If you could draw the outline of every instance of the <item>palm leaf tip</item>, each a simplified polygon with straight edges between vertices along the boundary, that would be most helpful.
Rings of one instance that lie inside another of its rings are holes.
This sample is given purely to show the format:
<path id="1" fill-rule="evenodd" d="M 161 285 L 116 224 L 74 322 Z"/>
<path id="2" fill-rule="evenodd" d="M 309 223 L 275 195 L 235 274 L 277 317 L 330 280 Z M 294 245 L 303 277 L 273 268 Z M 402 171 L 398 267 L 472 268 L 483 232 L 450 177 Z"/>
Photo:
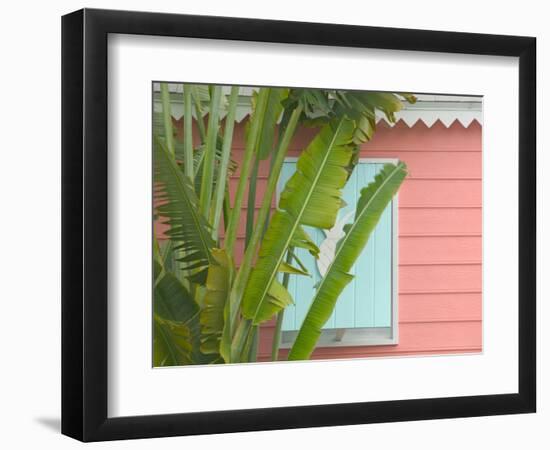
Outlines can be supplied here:
<path id="1" fill-rule="evenodd" d="M 407 176 L 407 167 L 405 163 L 400 161 L 396 164 L 389 163 L 384 165 L 378 174 L 375 175 L 375 180 L 367 186 L 362 188 L 360 192 L 360 196 L 357 204 L 356 213 L 356 220 L 367 204 L 372 201 L 379 192 L 383 189 L 389 189 L 391 193 L 391 198 L 396 193 L 405 177 Z"/>
<path id="2" fill-rule="evenodd" d="M 376 176 L 373 182 L 361 190 L 361 194 L 357 204 L 356 213 L 353 222 L 344 226 L 344 236 L 338 241 L 334 257 L 319 285 L 307 314 L 289 354 L 288 360 L 301 360 L 309 358 L 314 349 L 323 327 L 332 314 L 339 296 L 353 277 L 349 272 L 362 252 L 385 209 L 392 200 L 406 176 L 406 165 L 401 162 L 397 164 L 386 164 Z"/>

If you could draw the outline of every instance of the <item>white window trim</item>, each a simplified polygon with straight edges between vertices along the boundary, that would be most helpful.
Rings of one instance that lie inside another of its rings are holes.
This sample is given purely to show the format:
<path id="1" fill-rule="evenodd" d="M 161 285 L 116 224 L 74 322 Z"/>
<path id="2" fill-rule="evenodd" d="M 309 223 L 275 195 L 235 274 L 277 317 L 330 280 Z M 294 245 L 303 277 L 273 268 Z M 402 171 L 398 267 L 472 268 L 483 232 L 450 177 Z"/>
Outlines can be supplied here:
<path id="1" fill-rule="evenodd" d="M 399 262 L 398 241 L 398 212 L 399 194 L 395 194 L 392 205 L 392 286 L 391 327 L 346 328 L 342 329 L 328 329 L 323 331 L 318 343 L 317 347 L 349 347 L 366 346 L 397 345 L 399 342 L 399 335 L 398 300 L 399 296 L 398 285 L 398 268 Z M 290 348 L 296 337 L 298 331 L 282 331 L 280 348 Z M 388 163 L 397 164 L 399 160 L 396 158 L 359 158 L 359 163 Z M 298 157 L 286 157 L 284 162 L 296 162 Z"/>

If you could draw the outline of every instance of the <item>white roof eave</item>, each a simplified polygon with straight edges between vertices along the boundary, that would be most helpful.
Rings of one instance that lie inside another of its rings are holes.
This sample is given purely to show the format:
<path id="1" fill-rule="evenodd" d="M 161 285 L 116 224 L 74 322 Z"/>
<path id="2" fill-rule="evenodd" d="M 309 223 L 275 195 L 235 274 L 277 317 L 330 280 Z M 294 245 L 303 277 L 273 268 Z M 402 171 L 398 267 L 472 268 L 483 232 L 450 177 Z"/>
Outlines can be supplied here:
<path id="1" fill-rule="evenodd" d="M 402 121 L 409 127 L 414 127 L 420 120 L 430 129 L 438 120 L 447 128 L 457 121 L 466 129 L 475 119 L 481 126 L 483 122 L 482 97 L 476 96 L 461 96 L 422 94 L 416 96 L 418 101 L 414 104 L 405 103 L 403 109 L 395 114 L 396 122 Z M 249 98 L 255 88 L 246 87 L 241 89 L 241 93 L 236 112 L 236 121 L 240 122 L 246 118 L 250 112 Z M 174 117 L 180 118 L 183 113 L 183 106 L 179 101 L 171 106 Z M 387 120 L 382 112 L 377 112 L 377 122 L 384 121 L 390 126 L 396 125 Z M 171 92 L 178 92 L 180 85 L 169 85 Z M 161 104 L 155 104 L 155 111 L 161 111 Z M 222 117 L 226 114 L 224 110 Z"/>

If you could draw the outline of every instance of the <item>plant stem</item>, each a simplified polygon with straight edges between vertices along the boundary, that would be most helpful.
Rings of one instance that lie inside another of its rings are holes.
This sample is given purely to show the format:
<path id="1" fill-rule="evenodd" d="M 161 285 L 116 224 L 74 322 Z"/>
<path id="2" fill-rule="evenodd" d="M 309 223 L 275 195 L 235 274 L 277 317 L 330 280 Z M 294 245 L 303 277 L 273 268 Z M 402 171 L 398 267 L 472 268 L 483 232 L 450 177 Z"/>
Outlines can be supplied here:
<path id="1" fill-rule="evenodd" d="M 254 163 L 250 177 L 248 198 L 247 205 L 247 216 L 246 220 L 245 241 L 245 249 L 247 248 L 254 228 L 254 217 L 256 194 L 257 178 L 259 169 L 259 165 L 260 161 L 259 155 L 256 155 Z"/>
<path id="2" fill-rule="evenodd" d="M 253 329 L 253 337 L 252 344 L 248 361 L 251 362 L 256 362 L 257 360 L 257 356 L 259 343 L 260 335 L 260 327 L 256 325 Z"/>
<path id="3" fill-rule="evenodd" d="M 251 326 L 247 333 L 246 338 L 244 342 L 240 356 L 239 362 L 251 362 L 255 353 L 257 349 L 257 340 L 259 328 L 258 326 Z"/>
<path id="4" fill-rule="evenodd" d="M 282 324 L 283 322 L 285 309 L 282 309 L 277 315 L 276 322 L 276 326 L 274 331 L 272 347 L 271 358 L 272 361 L 277 361 L 281 339 L 282 329 Z M 289 247 L 287 254 L 286 261 L 289 265 L 292 261 L 293 257 L 292 253 L 293 251 L 293 247 Z M 289 287 L 288 286 L 290 273 L 284 273 L 282 283 L 285 288 Z"/>
<path id="5" fill-rule="evenodd" d="M 223 204 L 223 208 L 224 230 L 224 235 L 227 231 L 227 227 L 231 210 L 230 200 L 230 196 L 228 182 L 226 182 L 225 192 Z"/>
<path id="6" fill-rule="evenodd" d="M 273 336 L 272 348 L 271 353 L 271 361 L 277 361 L 278 357 L 281 339 L 282 331 L 282 326 L 284 315 L 285 310 L 283 309 L 277 313 L 276 320 L 276 324 Z"/>
<path id="7" fill-rule="evenodd" d="M 257 114 L 254 114 L 251 120 L 251 126 L 248 138 L 246 142 L 244 157 L 241 166 L 240 177 L 235 196 L 234 204 L 231 213 L 227 230 L 225 242 L 225 247 L 228 254 L 233 254 L 233 250 L 243 201 L 244 193 L 248 180 L 252 159 L 254 154 L 260 127 L 263 121 L 263 116 L 265 112 L 265 107 L 269 91 L 268 89 L 261 89 L 258 98 L 257 109 Z"/>
<path id="8" fill-rule="evenodd" d="M 220 102 L 222 89 L 220 85 L 215 85 L 212 91 L 206 140 L 206 144 L 200 195 L 199 209 L 203 216 L 208 218 L 210 209 L 212 193 L 212 187 L 214 175 L 214 171 L 216 147 L 216 142 L 218 134 Z"/>
<path id="9" fill-rule="evenodd" d="M 196 119 L 197 125 L 199 132 L 201 143 L 205 143 L 206 139 L 206 131 L 204 125 L 203 117 L 202 112 L 202 106 L 200 98 L 195 86 L 191 86 L 191 92 L 195 108 Z"/>
<path id="10" fill-rule="evenodd" d="M 170 101 L 170 96 L 167 83 L 160 83 L 161 97 L 163 113 L 163 118 L 166 143 L 169 151 L 173 156 L 175 153 L 174 147 L 173 132 L 172 121 Z"/>
<path id="11" fill-rule="evenodd" d="M 231 345 L 231 362 L 241 362 L 241 356 L 245 347 L 252 325 L 252 321 L 247 319 L 243 318 L 238 325 Z"/>
<path id="12" fill-rule="evenodd" d="M 288 125 L 278 146 L 275 156 L 273 167 L 268 179 L 267 185 L 262 204 L 259 211 L 257 220 L 248 246 L 246 249 L 244 257 L 235 279 L 234 286 L 234 290 L 240 301 L 240 297 L 250 274 L 253 257 L 256 253 L 262 237 L 264 225 L 271 208 L 271 202 L 290 142 L 297 127 L 298 121 L 302 111 L 302 107 L 298 107 L 293 112 Z M 240 305 L 236 304 L 235 309 Z"/>
<path id="13" fill-rule="evenodd" d="M 269 224 L 270 218 L 269 214 L 264 223 L 262 234 L 261 238 L 263 239 L 267 230 Z M 269 170 L 270 174 L 273 170 L 276 157 L 276 156 L 277 155 L 273 154 L 271 156 Z M 282 137 L 282 133 L 279 133 L 278 141 L 280 141 Z"/>
<path id="14" fill-rule="evenodd" d="M 278 146 L 264 195 L 263 201 L 259 211 L 258 216 L 247 252 L 241 267 L 251 262 L 253 256 L 256 252 L 262 237 L 264 225 L 271 209 L 272 197 L 274 194 L 276 187 L 289 146 L 291 140 L 294 135 L 302 109 L 299 107 L 294 110 L 288 125 Z"/>
<path id="15" fill-rule="evenodd" d="M 194 182 L 193 139 L 192 124 L 193 120 L 192 113 L 192 106 L 191 85 L 184 85 L 184 166 L 185 174 L 188 176 L 192 183 Z"/>
<path id="16" fill-rule="evenodd" d="M 215 241 L 217 241 L 224 198 L 227 178 L 227 174 L 231 151 L 237 103 L 238 99 L 239 89 L 238 85 L 231 88 L 228 113 L 225 120 L 225 125 L 223 139 L 221 159 L 218 174 L 218 178 L 216 182 L 216 191 L 214 196 L 214 200 L 210 214 L 210 222 L 212 226 L 212 235 Z"/>
<path id="17" fill-rule="evenodd" d="M 271 207 L 271 199 L 275 189 L 290 142 L 296 130 L 299 118 L 302 112 L 301 105 L 294 111 L 286 128 L 282 138 L 278 145 L 272 170 L 269 176 L 267 187 L 250 243 L 245 252 L 243 260 L 235 278 L 229 299 L 230 305 L 230 322 L 233 329 L 246 283 L 250 274 L 252 262 L 263 233 L 263 228 Z M 237 209 L 234 207 L 232 213 Z"/>

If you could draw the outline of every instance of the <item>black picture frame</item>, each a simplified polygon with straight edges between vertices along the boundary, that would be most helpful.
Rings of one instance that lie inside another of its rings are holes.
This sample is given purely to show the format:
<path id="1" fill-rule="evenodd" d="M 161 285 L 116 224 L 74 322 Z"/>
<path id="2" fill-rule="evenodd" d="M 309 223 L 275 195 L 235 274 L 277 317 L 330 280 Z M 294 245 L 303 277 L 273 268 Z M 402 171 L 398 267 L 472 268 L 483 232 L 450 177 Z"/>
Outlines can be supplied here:
<path id="1" fill-rule="evenodd" d="M 85 9 L 62 17 L 62 433 L 83 441 L 92 441 L 339 425 L 465 417 L 535 412 L 536 404 L 536 51 L 536 38 L 525 37 L 265 20 Z M 107 414 L 108 385 L 107 328 L 107 274 L 108 262 L 107 197 L 107 37 L 111 33 L 351 47 L 488 55 L 514 56 L 519 58 L 519 179 L 519 288 L 518 293 L 519 321 L 519 384 L 517 393 L 458 397 L 303 406 L 109 418 Z"/>

